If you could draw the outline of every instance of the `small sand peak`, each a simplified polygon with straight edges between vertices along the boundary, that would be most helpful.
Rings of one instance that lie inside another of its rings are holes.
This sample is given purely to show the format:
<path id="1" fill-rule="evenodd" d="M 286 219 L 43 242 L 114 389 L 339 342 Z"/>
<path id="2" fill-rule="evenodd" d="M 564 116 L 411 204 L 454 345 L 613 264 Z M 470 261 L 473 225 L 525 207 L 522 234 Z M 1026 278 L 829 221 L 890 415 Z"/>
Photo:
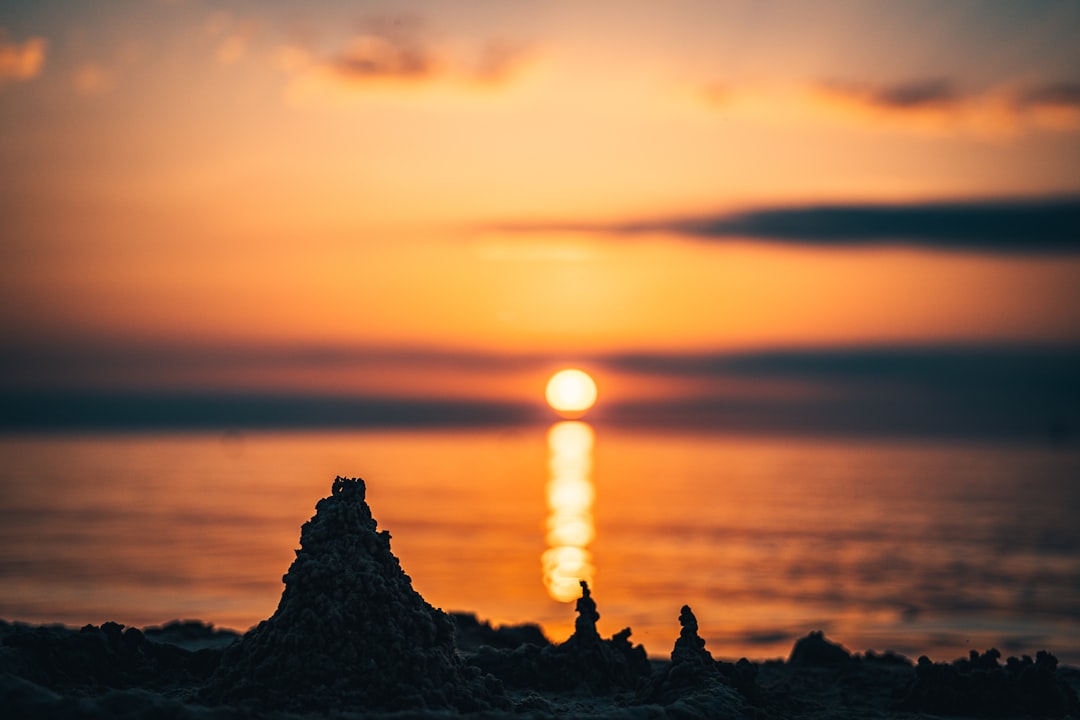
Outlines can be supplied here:
<path id="1" fill-rule="evenodd" d="M 599 639 L 599 634 L 596 625 L 600 617 L 596 603 L 592 598 L 587 581 L 581 580 L 582 595 L 577 601 L 575 607 L 577 614 L 574 637 L 580 641 L 588 639 Z"/>
<path id="2" fill-rule="evenodd" d="M 714 662 L 711 654 L 705 647 L 705 641 L 698 634 L 698 622 L 689 605 L 682 605 L 679 620 L 681 628 L 679 636 L 676 640 L 671 656 L 673 664 L 691 663 L 705 665 L 710 665 Z"/>

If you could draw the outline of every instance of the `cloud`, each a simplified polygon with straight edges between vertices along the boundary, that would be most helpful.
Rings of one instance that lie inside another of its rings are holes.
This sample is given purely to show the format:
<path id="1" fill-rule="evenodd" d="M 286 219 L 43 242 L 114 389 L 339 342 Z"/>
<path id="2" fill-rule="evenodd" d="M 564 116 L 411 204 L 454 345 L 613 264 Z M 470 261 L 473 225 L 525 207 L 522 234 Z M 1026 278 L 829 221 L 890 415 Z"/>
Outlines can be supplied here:
<path id="1" fill-rule="evenodd" d="M 523 67 L 532 54 L 530 48 L 523 44 L 508 40 L 493 39 L 488 41 L 480 47 L 470 72 L 475 81 L 485 84 L 498 85 L 508 81 Z"/>
<path id="2" fill-rule="evenodd" d="M 615 223 L 603 226 L 578 226 L 571 224 L 533 224 L 503 225 L 499 229 L 507 231 L 579 230 L 624 235 L 668 233 L 701 240 L 714 241 L 736 238 L 816 246 L 852 246 L 901 245 L 943 250 L 1017 254 L 1034 253 L 1080 253 L 1080 196 L 1059 198 L 889 204 L 845 204 L 774 207 L 713 215 L 674 217 L 650 221 Z"/>
<path id="3" fill-rule="evenodd" d="M 1023 107 L 1046 108 L 1057 108 L 1080 109 L 1080 83 L 1057 83 L 1039 85 L 1027 88 L 1025 92 L 1018 97 L 1019 102 Z"/>
<path id="4" fill-rule="evenodd" d="M 342 79 L 359 82 L 390 79 L 409 81 L 421 80 L 433 75 L 437 64 L 432 53 L 421 45 L 403 41 L 399 38 L 390 38 L 373 35 L 363 35 L 353 39 L 346 50 L 330 60 L 329 67 Z"/>
<path id="5" fill-rule="evenodd" d="M 637 374 L 689 378 L 779 379 L 843 384 L 853 389 L 865 385 L 900 385 L 932 389 L 934 393 L 981 393 L 992 387 L 1050 397 L 1064 392 L 1062 398 L 1074 403 L 1080 400 L 1080 346 L 1033 346 L 998 344 L 993 345 L 909 345 L 788 349 L 736 352 L 714 352 L 677 354 L 633 353 L 606 355 L 603 360 L 606 367 Z"/>
<path id="6" fill-rule="evenodd" d="M 0 346 L 0 387 L 53 387 L 56 380 L 72 381 L 77 386 L 116 388 L 132 382 L 151 386 L 181 382 L 200 377 L 216 386 L 221 384 L 212 373 L 237 372 L 249 376 L 285 370 L 320 376 L 337 370 L 361 375 L 391 367 L 422 371 L 433 367 L 479 372 L 537 367 L 537 362 L 551 362 L 535 356 L 515 356 L 511 358 L 471 352 L 427 349 L 305 345 L 218 345 L 196 346 L 132 341 L 99 346 L 86 343 L 65 343 L 40 347 Z"/>
<path id="7" fill-rule="evenodd" d="M 85 96 L 97 95 L 108 92 L 115 86 L 115 78 L 113 73 L 100 64 L 89 62 L 81 65 L 76 69 L 72 77 L 72 81 L 78 93 Z"/>
<path id="8" fill-rule="evenodd" d="M 955 81 L 942 77 L 915 79 L 889 84 L 834 80 L 819 83 L 812 88 L 814 95 L 825 108 L 862 122 L 871 122 L 888 127 L 920 131 L 945 132 L 962 132 L 991 137 L 1012 135 L 1027 129 L 1043 128 L 1064 131 L 1080 130 L 1080 84 L 1072 82 L 1037 83 L 986 88 L 980 91 L 965 91 Z"/>
<path id="9" fill-rule="evenodd" d="M 1016 105 L 1027 115 L 1034 118 L 1041 126 L 1067 131 L 1080 129 L 1080 83 L 1072 82 L 1063 82 L 1037 85 L 1028 87 L 1016 97 Z"/>
<path id="10" fill-rule="evenodd" d="M 350 37 L 336 50 L 328 52 L 314 48 L 309 44 L 294 43 L 280 47 L 277 54 L 278 66 L 294 77 L 290 95 L 303 97 L 312 93 L 366 90 L 378 88 L 413 88 L 440 85 L 473 85 L 496 87 L 504 85 L 514 78 L 532 55 L 530 48 L 506 38 L 493 38 L 479 43 L 444 45 L 431 41 L 419 21 L 407 18 L 375 19 L 367 22 L 360 32 Z"/>
<path id="11" fill-rule="evenodd" d="M 226 429 L 400 427 L 512 427 L 541 421 L 546 416 L 535 404 L 371 397 L 336 394 L 332 396 L 294 393 L 136 392 L 75 391 L 59 393 L 0 393 L 5 405 L 0 412 L 0 428 L 8 429 L 68 431 L 78 429 L 146 431 L 152 429 Z"/>
<path id="12" fill-rule="evenodd" d="M 609 411 L 627 424 L 717 427 L 734 431 L 838 435 L 1025 437 L 1060 442 L 1075 440 L 1080 432 L 1080 347 L 997 346 L 909 346 L 815 349 L 673 355 L 645 354 L 610 356 L 606 366 L 645 377 L 698 379 L 699 396 L 665 403 L 628 403 Z M 710 389 L 723 386 L 727 384 L 780 381 L 816 388 L 814 393 L 733 397 Z"/>
<path id="13" fill-rule="evenodd" d="M 43 67 L 46 55 L 47 43 L 45 39 L 40 37 L 32 37 L 21 43 L 8 41 L 6 31 L 0 27 L 0 87 L 9 81 L 24 81 L 32 79 L 38 75 Z"/>
<path id="14" fill-rule="evenodd" d="M 257 24 L 250 20 L 236 20 L 230 13 L 219 11 L 209 16 L 205 23 L 206 34 L 216 41 L 215 55 L 217 60 L 222 65 L 232 65 L 240 61 L 247 55 L 250 43 L 257 33 Z"/>
<path id="15" fill-rule="evenodd" d="M 821 87 L 824 91 L 851 99 L 878 108 L 896 110 L 909 110 L 929 108 L 952 108 L 962 99 L 953 84 L 946 79 L 936 78 L 882 86 L 861 85 L 834 81 L 823 83 Z"/>

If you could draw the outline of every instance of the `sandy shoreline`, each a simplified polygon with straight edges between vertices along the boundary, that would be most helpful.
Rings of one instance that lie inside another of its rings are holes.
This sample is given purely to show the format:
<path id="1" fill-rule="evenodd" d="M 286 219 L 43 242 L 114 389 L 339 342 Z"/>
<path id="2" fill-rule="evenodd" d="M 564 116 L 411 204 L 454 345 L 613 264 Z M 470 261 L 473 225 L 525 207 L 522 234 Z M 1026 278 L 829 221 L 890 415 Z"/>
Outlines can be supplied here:
<path id="1" fill-rule="evenodd" d="M 714 661 L 716 672 L 700 666 L 686 683 L 655 692 L 672 673 L 673 661 L 649 660 L 649 675 L 635 687 L 560 686 L 538 672 L 531 682 L 511 673 L 502 687 L 508 707 L 469 710 L 423 707 L 379 709 L 346 706 L 283 710 L 247 702 L 208 704 L 200 694 L 221 663 L 226 648 L 237 643 L 241 635 L 191 620 L 140 630 L 111 623 L 79 629 L 0 622 L 0 706 L 14 718 L 282 718 L 508 718 L 588 717 L 603 718 L 875 718 L 898 720 L 938 717 L 1079 717 L 1080 670 L 1068 666 L 1042 672 L 1029 665 L 1031 688 L 1023 689 L 1020 675 L 990 655 L 977 659 L 930 666 L 948 676 L 921 680 L 919 667 L 900 655 L 868 653 L 856 656 L 814 633 L 799 641 L 788 660 L 759 663 Z M 470 615 L 455 615 L 458 654 L 467 665 L 506 670 L 506 657 L 542 654 L 545 640 L 536 626 L 493 627 Z"/>
<path id="2" fill-rule="evenodd" d="M 535 624 L 496 628 L 470 614 L 448 615 L 430 606 L 414 589 L 390 550 L 389 534 L 377 531 L 361 481 L 339 478 L 301 531 L 301 547 L 286 577 L 282 599 L 274 615 L 243 635 L 194 621 L 137 629 L 113 623 L 76 629 L 0 622 L 0 709 L 17 718 L 383 718 L 507 717 L 682 718 L 791 718 L 1080 717 L 1080 669 L 1059 666 L 1052 654 L 1041 652 L 1034 658 L 1004 658 L 993 649 L 948 663 L 870 652 L 856 655 L 814 631 L 797 641 L 786 661 L 717 661 L 701 639 L 692 609 L 684 606 L 669 660 L 650 659 L 627 628 L 606 639 L 597 633 L 598 601 L 583 582 L 574 633 L 565 643 L 552 644 Z"/>

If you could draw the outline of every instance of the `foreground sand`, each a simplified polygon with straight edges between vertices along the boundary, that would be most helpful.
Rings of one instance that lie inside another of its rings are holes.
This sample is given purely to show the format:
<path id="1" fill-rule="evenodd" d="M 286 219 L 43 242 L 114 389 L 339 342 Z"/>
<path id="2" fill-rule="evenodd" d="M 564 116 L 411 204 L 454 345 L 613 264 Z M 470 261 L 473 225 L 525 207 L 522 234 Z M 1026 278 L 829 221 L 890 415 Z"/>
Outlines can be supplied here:
<path id="1" fill-rule="evenodd" d="M 683 606 L 670 660 L 649 660 L 643 647 L 632 643 L 629 628 L 604 639 L 597 633 L 598 606 L 583 582 L 574 633 L 564 644 L 551 644 L 535 625 L 493 628 L 471 615 L 448 616 L 423 601 L 391 552 L 389 534 L 379 531 L 366 503 L 364 482 L 339 478 L 301 533 L 301 548 L 285 579 L 285 588 L 276 613 L 242 636 L 193 621 L 140 630 L 112 623 L 75 630 L 0 622 L 0 716 L 16 718 L 443 718 L 447 717 L 760 718 L 1080 717 L 1080 671 L 1059 667 L 1051 654 L 1004 660 L 993 650 L 946 664 L 873 653 L 854 655 L 815 632 L 798 641 L 787 660 L 762 663 L 718 661 L 706 649 L 691 608 Z"/>

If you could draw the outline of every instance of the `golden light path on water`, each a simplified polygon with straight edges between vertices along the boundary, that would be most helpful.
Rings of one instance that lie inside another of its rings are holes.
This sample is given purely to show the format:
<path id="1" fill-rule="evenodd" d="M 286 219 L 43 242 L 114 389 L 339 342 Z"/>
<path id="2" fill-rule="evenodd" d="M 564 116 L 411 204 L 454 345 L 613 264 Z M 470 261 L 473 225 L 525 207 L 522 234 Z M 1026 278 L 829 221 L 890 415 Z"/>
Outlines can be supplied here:
<path id="1" fill-rule="evenodd" d="M 272 614 L 280 600 L 282 575 L 295 557 L 298 534 L 335 475 L 354 471 L 368 481 L 368 503 L 418 592 L 437 608 L 471 612 L 498 625 L 537 622 L 560 643 L 574 631 L 574 609 L 549 591 L 557 577 L 578 594 L 576 565 L 594 574 L 604 636 L 628 625 L 654 657 L 668 657 L 681 604 L 692 605 L 715 657 L 765 659 L 786 656 L 797 638 L 816 628 L 854 651 L 887 650 L 945 661 L 992 647 L 1014 655 L 1049 649 L 1065 664 L 1079 665 L 1080 535 L 1074 518 L 1080 503 L 1080 453 L 1073 449 L 964 443 L 735 437 L 691 434 L 657 434 L 606 427 L 596 438 L 580 421 L 532 431 L 448 430 L 253 433 L 237 436 L 138 433 L 90 436 L 0 437 L 0 549 L 0 618 L 34 623 L 159 625 L 174 619 L 198 619 L 243 632 Z M 542 555 L 552 561 L 549 574 L 537 566 Z"/>
<path id="2" fill-rule="evenodd" d="M 592 584 L 594 571 L 591 552 L 588 548 L 595 535 L 595 527 L 592 513 L 595 491 L 592 479 L 594 436 L 592 426 L 580 421 L 563 421 L 551 426 L 548 435 L 548 481 L 546 487 L 546 495 L 549 514 L 547 520 L 547 547 L 542 556 L 543 580 L 550 597 L 562 602 L 571 602 L 580 596 L 580 581 L 584 580 Z"/>

